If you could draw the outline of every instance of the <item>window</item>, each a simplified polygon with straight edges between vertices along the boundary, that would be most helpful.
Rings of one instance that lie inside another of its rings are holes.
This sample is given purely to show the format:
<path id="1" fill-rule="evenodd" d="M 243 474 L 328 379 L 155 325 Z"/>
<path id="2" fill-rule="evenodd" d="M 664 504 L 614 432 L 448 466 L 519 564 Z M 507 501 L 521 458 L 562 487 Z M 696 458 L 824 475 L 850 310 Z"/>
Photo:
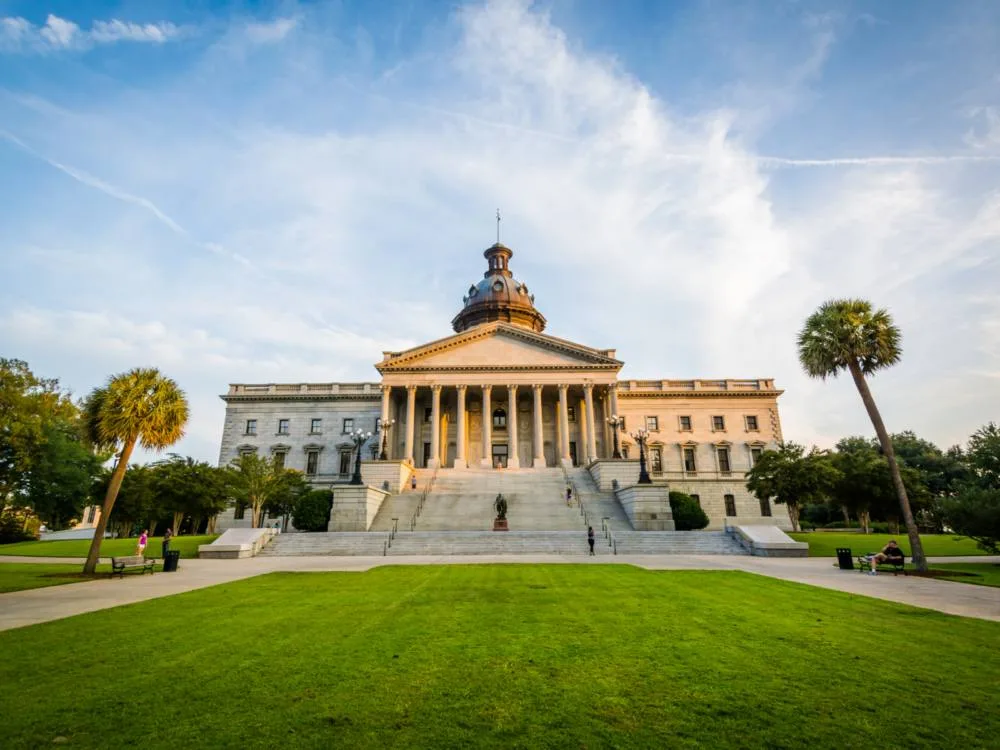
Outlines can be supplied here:
<path id="1" fill-rule="evenodd" d="M 719 471 L 723 474 L 731 474 L 731 467 L 729 449 L 726 447 L 717 447 L 717 452 Z"/>
<path id="2" fill-rule="evenodd" d="M 278 419 L 278 435 L 288 435 L 290 426 L 290 419 Z"/>
<path id="3" fill-rule="evenodd" d="M 237 502 L 234 512 L 234 520 L 240 520 L 244 519 L 245 515 L 246 505 L 240 502 Z"/>
<path id="4" fill-rule="evenodd" d="M 498 408 L 493 411 L 492 420 L 494 430 L 495 429 L 506 429 L 507 417 L 505 410 L 501 408 Z"/>
<path id="5" fill-rule="evenodd" d="M 737 515 L 736 509 L 735 500 L 734 496 L 730 494 L 725 494 L 724 498 L 726 513 L 726 517 L 736 517 Z"/>
<path id="6" fill-rule="evenodd" d="M 619 430 L 623 433 L 627 432 L 626 431 L 626 424 L 625 417 L 621 416 L 619 416 Z"/>
<path id="7" fill-rule="evenodd" d="M 351 473 L 351 451 L 345 451 L 340 451 L 339 472 L 340 475 L 345 476 Z"/>
<path id="8" fill-rule="evenodd" d="M 772 515 L 771 506 L 768 498 L 760 498 L 760 508 L 761 516 L 766 517 L 771 517 Z"/>
<path id="9" fill-rule="evenodd" d="M 316 476 L 318 469 L 319 451 L 312 450 L 307 452 L 306 473 L 309 476 Z"/>
<path id="10" fill-rule="evenodd" d="M 685 472 L 694 473 L 697 471 L 696 466 L 696 461 L 695 448 L 691 447 L 685 447 L 683 451 L 684 468 Z"/>
<path id="11" fill-rule="evenodd" d="M 568 422 L 576 422 L 576 411 L 574 406 L 567 406 L 567 418 Z"/>
<path id="12" fill-rule="evenodd" d="M 382 422 L 381 417 L 375 417 L 374 433 L 380 433 L 381 431 Z"/>
<path id="13" fill-rule="evenodd" d="M 690 496 L 699 506 L 699 508 L 701 504 L 700 501 L 700 495 L 698 494 L 691 494 Z"/>
<path id="14" fill-rule="evenodd" d="M 751 466 L 754 466 L 759 460 L 762 454 L 763 450 L 761 447 L 751 447 L 750 450 L 751 462 Z"/>
<path id="15" fill-rule="evenodd" d="M 285 468 L 285 463 L 286 455 L 285 451 L 278 451 L 274 453 L 274 462 L 276 467 L 280 470 Z"/>
<path id="16" fill-rule="evenodd" d="M 322 419 L 318 418 L 312 418 L 310 422 L 310 434 L 320 434 L 322 430 Z"/>
<path id="17" fill-rule="evenodd" d="M 257 419 L 248 419 L 246 422 L 245 435 L 255 436 L 257 433 Z"/>
<path id="18" fill-rule="evenodd" d="M 713 431 L 725 431 L 725 421 L 724 416 L 712 416 L 712 427 Z"/>
<path id="19" fill-rule="evenodd" d="M 647 432 L 658 432 L 658 416 L 645 416 L 645 422 L 646 426 L 645 428 Z"/>
<path id="20" fill-rule="evenodd" d="M 238 453 L 241 458 L 255 453 L 257 449 L 250 447 L 245 447 L 239 449 Z"/>
<path id="21" fill-rule="evenodd" d="M 624 460 L 629 458 L 629 447 L 627 446 L 622 446 L 621 448 L 621 452 Z"/>
<path id="22" fill-rule="evenodd" d="M 342 434 L 348 434 L 352 432 L 354 428 L 354 422 L 353 418 L 344 418 L 342 421 Z"/>
<path id="23" fill-rule="evenodd" d="M 663 470 L 662 465 L 662 447 L 655 446 L 650 448 L 650 461 L 652 474 L 661 474 Z"/>
<path id="24" fill-rule="evenodd" d="M 755 432 L 759 431 L 758 424 L 758 420 L 756 415 L 745 415 L 746 430 L 748 431 Z"/>
<path id="25" fill-rule="evenodd" d="M 692 431 L 692 421 L 691 416 L 679 416 L 679 427 L 680 431 Z"/>
<path id="26" fill-rule="evenodd" d="M 428 407 L 424 409 L 424 415 L 423 419 L 424 423 L 430 423 L 432 420 L 432 407 Z"/>

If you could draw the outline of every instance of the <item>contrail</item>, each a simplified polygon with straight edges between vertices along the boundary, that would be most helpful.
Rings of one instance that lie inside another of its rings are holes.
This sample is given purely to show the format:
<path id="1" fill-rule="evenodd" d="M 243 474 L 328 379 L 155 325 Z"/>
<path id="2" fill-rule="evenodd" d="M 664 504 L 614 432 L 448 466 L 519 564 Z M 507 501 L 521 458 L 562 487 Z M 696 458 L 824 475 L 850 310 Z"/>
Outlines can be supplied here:
<path id="1" fill-rule="evenodd" d="M 954 163 L 981 163 L 1000 162 L 1000 155 L 961 155 L 921 156 L 893 156 L 847 157 L 823 159 L 797 159 L 769 156 L 755 156 L 757 163 L 764 167 L 820 167 L 865 166 L 914 165 L 934 165 Z"/>

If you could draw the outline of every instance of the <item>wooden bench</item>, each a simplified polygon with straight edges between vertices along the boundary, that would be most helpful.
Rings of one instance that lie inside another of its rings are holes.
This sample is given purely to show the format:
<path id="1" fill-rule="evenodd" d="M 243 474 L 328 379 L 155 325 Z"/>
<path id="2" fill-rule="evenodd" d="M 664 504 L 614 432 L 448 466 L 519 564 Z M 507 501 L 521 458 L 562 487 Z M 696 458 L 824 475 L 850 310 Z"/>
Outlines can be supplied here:
<path id="1" fill-rule="evenodd" d="M 147 559 L 142 556 L 136 555 L 135 556 L 115 557 L 111 557 L 112 565 L 112 575 L 117 574 L 123 578 L 126 570 L 139 569 L 144 573 L 147 569 L 153 575 L 156 559 L 151 558 Z"/>
<path id="2" fill-rule="evenodd" d="M 905 557 L 900 557 L 896 558 L 889 558 L 878 563 L 876 567 L 876 572 L 879 570 L 887 571 L 892 570 L 893 574 L 896 575 L 901 572 L 906 576 L 905 563 Z M 859 556 L 857 559 L 859 567 L 859 572 L 868 571 L 872 571 L 872 561 L 875 557 L 863 556 Z"/>

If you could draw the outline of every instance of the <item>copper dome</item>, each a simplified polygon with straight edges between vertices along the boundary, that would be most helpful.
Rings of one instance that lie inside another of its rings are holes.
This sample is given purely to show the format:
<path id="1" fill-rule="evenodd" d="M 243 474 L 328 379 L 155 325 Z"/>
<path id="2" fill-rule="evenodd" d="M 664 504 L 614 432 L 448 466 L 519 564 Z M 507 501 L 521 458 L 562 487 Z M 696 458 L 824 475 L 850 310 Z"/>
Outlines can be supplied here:
<path id="1" fill-rule="evenodd" d="M 510 249 L 497 242 L 483 253 L 490 265 L 483 279 L 469 288 L 463 299 L 464 308 L 452 321 L 454 331 L 460 332 L 481 324 L 499 321 L 506 322 L 540 332 L 546 327 L 545 317 L 534 307 L 534 296 L 530 294 L 526 285 L 514 279 L 508 268 L 508 262 L 513 253 Z"/>

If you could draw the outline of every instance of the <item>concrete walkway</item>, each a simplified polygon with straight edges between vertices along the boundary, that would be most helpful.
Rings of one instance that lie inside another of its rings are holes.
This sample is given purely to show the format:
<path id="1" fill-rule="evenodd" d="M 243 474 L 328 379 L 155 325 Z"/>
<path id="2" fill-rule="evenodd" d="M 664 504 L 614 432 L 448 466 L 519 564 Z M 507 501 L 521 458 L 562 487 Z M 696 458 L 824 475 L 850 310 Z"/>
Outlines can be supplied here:
<path id="1" fill-rule="evenodd" d="M 387 565 L 531 563 L 584 564 L 628 564 L 651 570 L 737 570 L 935 610 L 945 613 L 1000 622 L 1000 588 L 885 574 L 870 576 L 836 568 L 833 558 L 769 558 L 726 555 L 708 556 L 681 555 L 590 557 L 543 555 L 497 556 L 347 557 L 270 557 L 236 560 L 183 559 L 177 573 L 147 575 L 131 574 L 122 579 L 106 579 L 0 594 L 0 631 L 64 618 L 79 614 L 139 602 L 278 571 L 364 571 Z M 83 563 L 83 559 L 0 556 L 0 562 L 36 563 Z M 974 557 L 930 558 L 931 563 L 956 562 L 1000 562 L 1000 557 Z"/>

